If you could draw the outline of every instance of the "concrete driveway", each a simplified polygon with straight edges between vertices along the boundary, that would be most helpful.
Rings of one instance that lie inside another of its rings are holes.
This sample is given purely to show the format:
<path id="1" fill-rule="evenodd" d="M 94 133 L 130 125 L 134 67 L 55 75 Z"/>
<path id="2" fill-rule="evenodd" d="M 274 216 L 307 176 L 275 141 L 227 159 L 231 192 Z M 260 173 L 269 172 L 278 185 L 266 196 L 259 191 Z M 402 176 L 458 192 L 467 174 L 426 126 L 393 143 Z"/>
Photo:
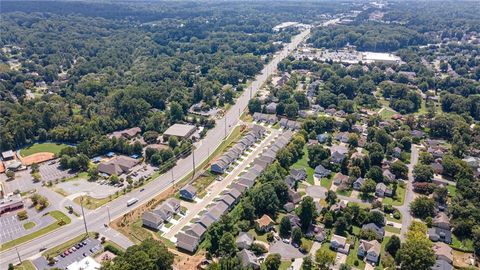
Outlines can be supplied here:
<path id="1" fill-rule="evenodd" d="M 303 258 L 305 256 L 300 251 L 291 244 L 287 244 L 281 241 L 276 241 L 276 242 L 270 245 L 269 253 L 277 253 L 281 255 L 282 260 L 287 260 L 299 258 Z"/>

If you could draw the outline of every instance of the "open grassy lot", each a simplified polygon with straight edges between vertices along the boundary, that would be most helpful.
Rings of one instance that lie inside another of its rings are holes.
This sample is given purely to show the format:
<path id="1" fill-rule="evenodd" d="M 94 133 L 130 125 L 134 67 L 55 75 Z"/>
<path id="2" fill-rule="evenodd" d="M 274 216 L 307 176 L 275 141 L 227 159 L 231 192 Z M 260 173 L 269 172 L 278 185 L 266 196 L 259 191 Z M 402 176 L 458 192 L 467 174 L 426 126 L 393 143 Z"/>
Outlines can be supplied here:
<path id="1" fill-rule="evenodd" d="M 44 152 L 48 152 L 53 153 L 56 155 L 64 148 L 68 146 L 66 144 L 48 143 L 40 143 L 38 144 L 34 144 L 26 148 L 20 150 L 21 157 L 25 157 L 36 153 Z"/>
<path id="2" fill-rule="evenodd" d="M 385 226 L 384 229 L 385 227 L 385 231 L 392 233 L 399 234 L 401 233 L 401 229 L 391 226 Z"/>
<path id="3" fill-rule="evenodd" d="M 279 269 L 280 270 L 286 270 L 291 266 L 292 262 L 293 261 L 282 261 L 280 266 Z"/>
<path id="4" fill-rule="evenodd" d="M 447 189 L 449 193 L 449 196 L 453 198 L 454 197 L 456 196 L 456 190 L 457 190 L 456 186 L 450 185 L 450 184 L 446 186 Z"/>
<path id="5" fill-rule="evenodd" d="M 346 264 L 356 268 L 359 269 L 364 269 L 365 267 L 365 263 L 362 259 L 358 257 L 357 253 L 358 253 L 359 242 L 358 238 L 355 242 L 354 248 L 350 250 L 349 254 L 346 261 Z M 355 266 L 355 262 L 358 261 L 358 266 Z"/>
<path id="6" fill-rule="evenodd" d="M 257 233 L 255 229 L 251 229 L 247 232 L 251 235 L 257 240 L 267 243 L 268 243 L 267 238 L 267 233 Z"/>
<path id="7" fill-rule="evenodd" d="M 99 199 L 91 197 L 87 195 L 76 197 L 73 201 L 79 205 L 81 205 L 81 200 L 83 197 L 83 206 L 88 209 L 93 210 L 119 197 L 124 194 L 122 192 L 118 192 L 110 195 L 109 197 Z"/>
<path id="8" fill-rule="evenodd" d="M 302 158 L 292 165 L 292 168 L 302 168 L 306 169 L 307 174 L 307 178 L 306 180 L 309 184 L 313 185 L 314 183 L 313 177 L 314 171 L 314 169 L 309 166 L 308 163 L 308 154 L 307 145 L 305 145 L 303 149 L 303 154 Z"/>
<path id="9" fill-rule="evenodd" d="M 14 267 L 14 270 L 36 270 L 36 269 L 32 262 L 28 260 L 26 261 L 24 261 L 20 264 Z"/>
<path id="10" fill-rule="evenodd" d="M 0 250 L 6 250 L 16 246 L 17 245 L 27 242 L 33 239 L 48 233 L 70 223 L 71 219 L 67 216 L 61 212 L 57 210 L 56 210 L 49 213 L 52 217 L 56 219 L 56 222 L 53 223 L 41 229 L 11 241 L 5 243 L 1 246 Z"/>
<path id="11" fill-rule="evenodd" d="M 396 193 L 397 191 L 396 199 L 391 198 L 387 197 L 384 198 L 383 201 L 384 204 L 389 204 L 395 206 L 400 206 L 404 204 L 405 191 L 405 187 L 402 187 L 400 184 L 399 186 L 398 184 Z"/>
<path id="12" fill-rule="evenodd" d="M 452 248 L 462 251 L 467 252 L 473 252 L 473 240 L 471 239 L 466 239 L 462 240 L 458 239 L 455 235 L 452 234 L 452 245 L 451 243 Z"/>
<path id="13" fill-rule="evenodd" d="M 327 178 L 321 178 L 320 183 L 321 181 L 321 186 L 329 190 L 331 187 L 333 180 L 333 175 L 331 175 Z"/>
<path id="14" fill-rule="evenodd" d="M 80 242 L 86 239 L 87 239 L 89 235 L 90 237 L 94 237 L 95 233 L 91 232 L 90 232 L 88 236 L 86 235 L 85 233 L 77 236 L 65 242 L 54 247 L 43 252 L 42 255 L 46 257 L 52 256 L 56 256 L 67 249 Z"/>
<path id="15" fill-rule="evenodd" d="M 27 230 L 34 228 L 36 224 L 35 223 L 30 221 L 30 222 L 25 223 L 24 222 L 23 227 Z"/>
<path id="16" fill-rule="evenodd" d="M 391 120 L 391 118 L 395 113 L 396 115 L 396 112 L 388 108 L 386 108 L 382 110 L 379 115 L 382 119 L 387 120 Z"/>

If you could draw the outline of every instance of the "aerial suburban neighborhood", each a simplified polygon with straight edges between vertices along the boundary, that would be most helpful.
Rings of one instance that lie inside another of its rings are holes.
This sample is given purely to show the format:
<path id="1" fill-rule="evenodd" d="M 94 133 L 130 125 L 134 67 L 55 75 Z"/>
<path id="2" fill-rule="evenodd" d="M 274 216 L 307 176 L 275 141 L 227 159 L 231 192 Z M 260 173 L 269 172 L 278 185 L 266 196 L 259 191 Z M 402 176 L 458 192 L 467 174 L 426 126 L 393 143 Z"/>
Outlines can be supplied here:
<path id="1" fill-rule="evenodd" d="M 143 1 L 125 2 L 105 1 L 21 1 L 2 1 L 0 72 L 0 269 L 137 270 L 161 269 L 362 270 L 393 269 L 424 270 L 479 269 L 480 232 L 480 4 L 466 1 L 267 1 L 190 1 Z"/>

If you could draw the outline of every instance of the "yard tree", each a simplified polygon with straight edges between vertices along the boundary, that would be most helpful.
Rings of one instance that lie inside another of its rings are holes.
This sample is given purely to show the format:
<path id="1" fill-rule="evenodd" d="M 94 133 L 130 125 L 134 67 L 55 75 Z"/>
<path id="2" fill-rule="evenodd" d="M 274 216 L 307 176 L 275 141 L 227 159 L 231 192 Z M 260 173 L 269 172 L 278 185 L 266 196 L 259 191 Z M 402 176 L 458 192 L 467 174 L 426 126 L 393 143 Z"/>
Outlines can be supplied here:
<path id="1" fill-rule="evenodd" d="M 335 204 L 337 200 L 337 196 L 335 192 L 331 190 L 328 190 L 326 193 L 326 202 L 330 205 L 331 205 Z"/>
<path id="2" fill-rule="evenodd" d="M 368 222 L 374 223 L 378 226 L 383 227 L 385 224 L 385 218 L 383 213 L 377 210 L 370 210 L 372 211 L 368 212 L 367 218 Z"/>
<path id="3" fill-rule="evenodd" d="M 247 221 L 253 222 L 253 221 L 255 218 L 255 208 L 251 202 L 250 199 L 245 199 L 247 200 L 242 201 L 242 219 L 249 220 Z"/>
<path id="4" fill-rule="evenodd" d="M 435 213 L 435 204 L 434 200 L 429 198 L 425 196 L 421 196 L 416 198 L 410 204 L 410 210 L 413 216 L 417 217 L 418 218 L 424 219 L 428 217 L 433 217 Z"/>
<path id="5" fill-rule="evenodd" d="M 222 256 L 232 256 L 235 252 L 237 248 L 236 245 L 234 236 L 229 232 L 225 232 L 220 239 L 219 246 L 219 254 Z"/>
<path id="6" fill-rule="evenodd" d="M 330 157 L 330 150 L 326 148 L 319 144 L 312 144 L 307 147 L 308 151 L 308 163 L 310 167 L 314 168 L 318 165 L 324 160 L 325 160 Z"/>
<path id="7" fill-rule="evenodd" d="M 432 182 L 432 181 L 434 174 L 432 167 L 430 165 L 416 164 L 413 171 L 414 179 L 417 182 Z"/>
<path id="8" fill-rule="evenodd" d="M 420 164 L 429 165 L 435 161 L 435 160 L 432 154 L 427 152 L 421 152 L 419 155 L 419 162 Z"/>
<path id="9" fill-rule="evenodd" d="M 102 266 L 101 270 L 140 270 L 163 269 L 167 270 L 172 269 L 173 259 L 174 261 L 174 255 L 168 251 L 167 247 L 160 242 L 149 238 L 151 239 L 144 240 L 141 244 L 132 246 L 127 249 L 125 253 L 116 257 L 111 264 L 106 264 Z"/>
<path id="10" fill-rule="evenodd" d="M 332 227 L 334 222 L 334 219 L 332 214 L 329 210 L 324 216 L 323 219 L 323 223 L 328 227 Z"/>
<path id="11" fill-rule="evenodd" d="M 281 255 L 277 253 L 273 253 L 275 254 L 269 254 L 265 260 L 264 264 L 266 270 L 278 270 L 281 264 Z"/>
<path id="12" fill-rule="evenodd" d="M 184 113 L 182 107 L 178 102 L 174 101 L 170 103 L 170 118 L 171 122 L 176 122 L 182 120 L 184 116 Z"/>
<path id="13" fill-rule="evenodd" d="M 295 243 L 299 245 L 301 244 L 302 234 L 302 232 L 300 228 L 296 227 L 292 230 L 292 243 Z"/>
<path id="14" fill-rule="evenodd" d="M 260 216 L 264 214 L 268 214 L 271 216 L 275 216 L 280 204 L 279 200 L 273 187 L 271 183 L 267 183 L 259 186 L 253 189 L 252 194 L 252 202 L 255 207 L 257 216 Z"/>
<path id="15" fill-rule="evenodd" d="M 437 202 L 443 204 L 447 202 L 448 193 L 448 189 L 446 187 L 442 186 L 439 186 L 435 188 L 433 194 L 433 199 Z"/>
<path id="16" fill-rule="evenodd" d="M 313 261 L 310 255 L 309 255 L 305 257 L 303 261 L 301 266 L 301 270 L 313 270 L 315 269 Z"/>
<path id="17" fill-rule="evenodd" d="M 375 181 L 377 183 L 383 182 L 384 179 L 382 169 L 378 166 L 372 166 L 368 172 L 367 171 L 366 177 L 371 179 Z"/>
<path id="18" fill-rule="evenodd" d="M 342 216 L 338 218 L 337 219 L 334 225 L 335 227 L 336 234 L 343 234 L 347 229 L 348 231 L 349 225 L 347 219 L 343 216 Z"/>
<path id="19" fill-rule="evenodd" d="M 98 167 L 96 166 L 92 166 L 88 171 L 88 176 L 89 176 L 88 180 L 90 181 L 94 181 L 98 180 L 99 176 L 99 174 Z"/>
<path id="20" fill-rule="evenodd" d="M 330 266 L 334 264 L 335 260 L 335 253 L 331 252 L 333 251 L 322 249 L 318 249 L 315 256 L 315 260 L 320 270 L 326 270 L 330 269 Z"/>
<path id="21" fill-rule="evenodd" d="M 397 252 L 400 248 L 401 246 L 401 242 L 399 237 L 395 235 L 392 235 L 385 247 L 385 250 L 389 253 L 394 257 L 395 257 Z"/>
<path id="22" fill-rule="evenodd" d="M 303 198 L 299 208 L 299 216 L 301 223 L 302 231 L 306 232 L 308 229 L 311 223 L 314 219 L 316 216 L 316 207 L 312 197 L 308 196 L 307 196 Z"/>
<path id="23" fill-rule="evenodd" d="M 287 216 L 283 216 L 281 220 L 279 229 L 279 233 L 282 238 L 286 238 L 290 237 L 291 232 L 292 228 L 290 220 Z"/>
<path id="24" fill-rule="evenodd" d="M 362 187 L 361 188 L 361 192 L 364 194 L 362 195 L 366 197 L 370 194 L 374 192 L 375 192 L 376 186 L 376 182 L 371 179 L 366 179 Z"/>
<path id="25" fill-rule="evenodd" d="M 339 268 L 339 270 L 350 270 L 353 268 L 347 264 L 341 264 Z"/>
<path id="26" fill-rule="evenodd" d="M 383 152 L 375 151 L 376 152 L 371 152 L 369 153 L 370 163 L 373 166 L 380 166 L 382 161 L 384 158 L 384 156 Z"/>
<path id="27" fill-rule="evenodd" d="M 432 249 L 432 244 L 430 240 L 426 237 L 426 231 L 427 229 L 425 225 L 418 222 L 413 222 L 407 234 L 406 242 L 402 244 L 396 255 L 396 260 L 398 265 L 403 269 L 407 270 L 430 269 L 435 263 L 435 255 Z"/>
<path id="28" fill-rule="evenodd" d="M 262 108 L 261 107 L 261 103 L 259 99 L 258 98 L 254 98 L 250 100 L 248 104 L 248 108 L 250 113 L 261 112 Z"/>
<path id="29" fill-rule="evenodd" d="M 408 177 L 408 168 L 402 161 L 398 160 L 391 164 L 390 171 L 399 179 L 407 179 Z"/>

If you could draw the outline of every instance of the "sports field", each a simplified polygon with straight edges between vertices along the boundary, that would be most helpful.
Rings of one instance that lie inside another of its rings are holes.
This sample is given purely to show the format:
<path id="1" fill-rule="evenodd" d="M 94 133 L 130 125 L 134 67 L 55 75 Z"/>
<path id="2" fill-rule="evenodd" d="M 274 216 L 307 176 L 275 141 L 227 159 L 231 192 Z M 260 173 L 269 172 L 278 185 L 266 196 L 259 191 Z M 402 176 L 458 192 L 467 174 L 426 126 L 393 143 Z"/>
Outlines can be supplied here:
<path id="1" fill-rule="evenodd" d="M 28 147 L 21 150 L 20 149 L 20 154 L 22 157 L 26 157 L 30 155 L 43 152 L 47 152 L 55 154 L 57 154 L 64 148 L 68 146 L 64 144 L 50 143 L 40 143 L 38 144 L 34 144 Z"/>

